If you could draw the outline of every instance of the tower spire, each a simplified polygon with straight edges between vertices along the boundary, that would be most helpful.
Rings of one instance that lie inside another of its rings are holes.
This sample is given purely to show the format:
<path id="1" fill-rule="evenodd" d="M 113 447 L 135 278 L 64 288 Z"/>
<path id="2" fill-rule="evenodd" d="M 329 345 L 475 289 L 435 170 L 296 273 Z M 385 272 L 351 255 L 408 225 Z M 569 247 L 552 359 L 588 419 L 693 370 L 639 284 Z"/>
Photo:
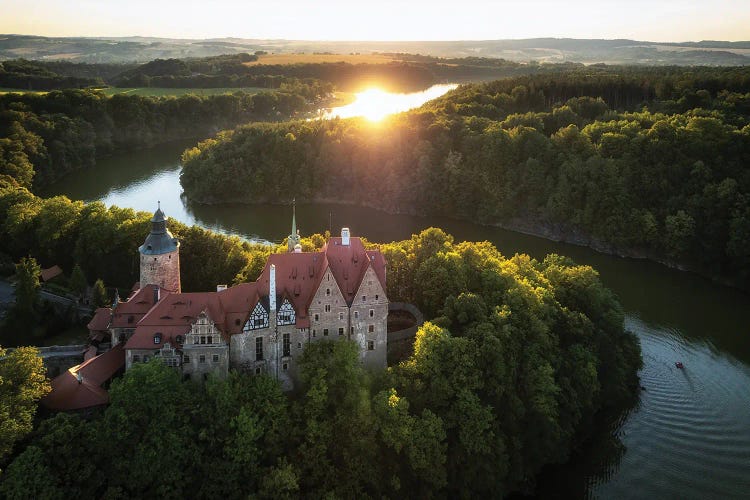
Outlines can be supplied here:
<path id="1" fill-rule="evenodd" d="M 291 233 L 288 238 L 288 252 L 295 252 L 295 246 L 299 244 L 300 240 L 299 232 L 296 225 L 296 198 L 293 198 L 293 212 Z"/>

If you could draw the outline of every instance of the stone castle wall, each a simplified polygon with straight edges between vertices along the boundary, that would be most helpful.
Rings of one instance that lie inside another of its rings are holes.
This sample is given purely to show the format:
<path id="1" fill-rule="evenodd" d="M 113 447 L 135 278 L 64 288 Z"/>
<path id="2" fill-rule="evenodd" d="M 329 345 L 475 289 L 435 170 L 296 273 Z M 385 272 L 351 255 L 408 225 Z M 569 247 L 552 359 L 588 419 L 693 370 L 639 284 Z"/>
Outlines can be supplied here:
<path id="1" fill-rule="evenodd" d="M 144 287 L 149 284 L 158 285 L 167 290 L 181 292 L 180 277 L 179 248 L 175 251 L 163 254 L 152 255 L 140 253 L 140 286 Z"/>

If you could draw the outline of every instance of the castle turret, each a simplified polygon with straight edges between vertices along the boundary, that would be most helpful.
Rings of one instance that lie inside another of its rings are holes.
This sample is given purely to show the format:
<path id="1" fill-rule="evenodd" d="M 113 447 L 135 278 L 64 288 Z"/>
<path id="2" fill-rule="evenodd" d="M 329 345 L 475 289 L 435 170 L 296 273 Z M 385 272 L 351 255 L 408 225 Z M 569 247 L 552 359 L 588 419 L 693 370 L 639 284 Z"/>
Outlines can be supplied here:
<path id="1" fill-rule="evenodd" d="M 143 245 L 139 247 L 140 259 L 140 286 L 144 287 L 149 284 L 157 285 L 167 290 L 181 292 L 179 257 L 179 242 L 169 231 L 166 226 L 166 219 L 164 213 L 160 210 L 160 204 L 151 220 L 151 231 L 145 240 Z"/>
<path id="2" fill-rule="evenodd" d="M 288 237 L 288 252 L 295 252 L 295 246 L 300 244 L 301 239 L 298 231 L 296 225 L 296 200 L 293 200 L 293 206 L 292 229 L 290 234 Z"/>

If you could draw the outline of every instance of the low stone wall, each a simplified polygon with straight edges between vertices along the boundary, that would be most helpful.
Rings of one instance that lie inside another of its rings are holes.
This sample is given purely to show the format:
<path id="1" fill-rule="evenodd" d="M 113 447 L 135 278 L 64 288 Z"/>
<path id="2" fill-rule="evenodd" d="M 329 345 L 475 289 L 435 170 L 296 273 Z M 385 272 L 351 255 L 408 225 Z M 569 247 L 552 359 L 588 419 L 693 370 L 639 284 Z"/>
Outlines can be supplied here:
<path id="1" fill-rule="evenodd" d="M 88 345 L 84 344 L 78 345 L 52 346 L 37 347 L 39 355 L 42 359 L 47 372 L 47 378 L 53 378 L 72 367 L 82 363 L 84 360 L 84 352 L 88 349 Z M 110 349 L 110 343 L 100 344 L 98 348 L 98 353 L 102 353 Z M 13 347 L 6 350 L 9 353 L 13 351 Z"/>
<path id="2" fill-rule="evenodd" d="M 415 337 L 417 331 L 424 322 L 424 317 L 420 310 L 413 304 L 400 302 L 389 303 L 389 312 L 394 311 L 405 311 L 411 314 L 416 320 L 415 326 L 393 332 L 388 332 L 388 342 L 394 342 Z"/>

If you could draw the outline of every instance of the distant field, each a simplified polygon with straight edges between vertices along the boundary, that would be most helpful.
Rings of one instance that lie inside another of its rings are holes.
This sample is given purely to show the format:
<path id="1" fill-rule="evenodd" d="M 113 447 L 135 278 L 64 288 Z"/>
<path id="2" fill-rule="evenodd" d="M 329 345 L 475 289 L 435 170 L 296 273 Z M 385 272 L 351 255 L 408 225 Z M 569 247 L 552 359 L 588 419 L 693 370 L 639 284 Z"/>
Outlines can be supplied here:
<path id="1" fill-rule="evenodd" d="M 33 91 L 21 89 L 8 88 L 4 88 L 0 87 L 0 94 L 15 93 L 36 93 L 43 94 L 47 92 L 48 91 Z"/>
<path id="2" fill-rule="evenodd" d="M 362 63 L 375 64 L 384 64 L 397 60 L 390 56 L 375 54 L 314 54 L 275 54 L 261 55 L 257 61 L 248 62 L 243 64 L 250 66 L 255 65 L 282 65 L 304 63 L 325 63 L 344 62 L 354 64 Z"/>
<path id="3" fill-rule="evenodd" d="M 158 97 L 165 96 L 179 96 L 188 94 L 203 95 L 208 95 L 231 94 L 240 91 L 248 93 L 258 93 L 264 91 L 268 91 L 269 89 L 253 87 L 229 88 L 158 88 L 154 87 L 136 88 L 110 88 L 101 89 L 102 92 L 109 96 L 120 94 L 146 96 L 154 96 Z"/>
<path id="4" fill-rule="evenodd" d="M 252 87 L 230 88 L 210 88 L 206 89 L 198 88 L 153 88 L 149 87 L 141 88 L 111 88 L 98 89 L 108 96 L 112 96 L 116 94 L 162 97 L 163 96 L 180 96 L 188 94 L 203 95 L 208 95 L 231 94 L 240 91 L 253 94 L 272 89 Z M 0 94 L 13 93 L 36 93 L 43 94 L 48 91 L 37 91 L 20 89 L 4 88 L 0 88 Z"/>

